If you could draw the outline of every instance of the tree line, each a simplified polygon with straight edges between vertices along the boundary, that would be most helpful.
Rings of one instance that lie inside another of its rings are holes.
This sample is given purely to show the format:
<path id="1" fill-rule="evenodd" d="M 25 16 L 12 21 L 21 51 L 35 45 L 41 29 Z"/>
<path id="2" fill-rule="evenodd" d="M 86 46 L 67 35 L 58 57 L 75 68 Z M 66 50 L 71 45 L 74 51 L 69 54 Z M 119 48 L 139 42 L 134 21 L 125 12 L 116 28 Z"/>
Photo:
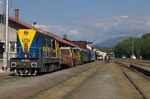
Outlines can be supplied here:
<path id="1" fill-rule="evenodd" d="M 115 57 L 120 57 L 125 56 L 129 58 L 130 58 L 130 57 L 133 53 L 138 59 L 141 55 L 143 58 L 144 59 L 150 59 L 150 33 L 147 33 L 143 35 L 139 38 L 129 38 L 118 43 L 117 46 L 115 46 L 113 50 L 115 55 Z"/>

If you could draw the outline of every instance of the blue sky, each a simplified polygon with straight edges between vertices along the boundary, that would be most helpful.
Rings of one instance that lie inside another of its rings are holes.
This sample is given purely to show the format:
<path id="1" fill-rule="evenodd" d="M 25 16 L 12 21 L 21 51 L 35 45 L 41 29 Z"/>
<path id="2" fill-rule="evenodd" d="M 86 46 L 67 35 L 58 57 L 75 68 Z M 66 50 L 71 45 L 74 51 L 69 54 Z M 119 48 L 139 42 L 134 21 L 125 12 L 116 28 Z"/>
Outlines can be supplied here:
<path id="1" fill-rule="evenodd" d="M 146 14 L 150 13 L 150 6 L 149 8 L 150 1 L 148 0 L 13 0 L 13 8 L 19 8 L 21 16 L 20 17 L 21 19 L 26 21 L 30 23 L 35 20 L 43 24 L 62 24 L 67 20 L 79 19 L 98 18 L 112 17 L 116 16 L 129 15 L 137 15 Z M 26 17 L 29 16 L 30 18 Z"/>
<path id="2" fill-rule="evenodd" d="M 138 37 L 145 33 L 150 32 L 150 0 L 13 0 L 13 9 L 17 9 L 16 8 L 20 10 L 20 17 L 19 15 L 20 20 L 25 22 L 31 24 L 35 21 L 38 23 L 37 27 L 38 27 L 53 33 L 61 37 L 64 35 L 62 34 L 67 34 L 69 39 L 74 40 L 86 40 L 94 42 L 94 43 L 101 42 L 108 39 L 115 37 L 124 36 L 138 36 Z"/>

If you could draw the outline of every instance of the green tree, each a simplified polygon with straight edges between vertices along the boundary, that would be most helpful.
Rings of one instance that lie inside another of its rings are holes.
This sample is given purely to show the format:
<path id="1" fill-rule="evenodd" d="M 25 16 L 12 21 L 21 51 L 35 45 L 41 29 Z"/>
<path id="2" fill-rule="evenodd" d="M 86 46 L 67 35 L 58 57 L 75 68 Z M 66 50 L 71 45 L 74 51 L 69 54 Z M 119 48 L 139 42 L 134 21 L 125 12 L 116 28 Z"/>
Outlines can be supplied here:
<path id="1" fill-rule="evenodd" d="M 131 57 L 130 56 L 132 53 L 132 42 L 135 42 L 133 43 L 134 47 L 134 55 L 135 53 L 136 57 L 140 57 L 138 56 L 142 55 L 144 59 L 150 59 L 150 33 L 147 33 L 141 36 L 143 37 L 140 38 L 129 38 L 125 40 L 124 40 L 117 44 L 117 46 L 115 46 L 114 51 L 115 55 L 118 57 L 120 57 L 124 55 L 127 57 Z"/>
<path id="2" fill-rule="evenodd" d="M 117 44 L 117 45 L 114 49 L 115 56 L 120 57 L 124 56 L 124 55 L 129 58 L 132 53 L 132 42 L 136 42 L 138 40 L 135 38 L 129 38 L 125 40 L 124 40 Z M 134 51 L 135 51 L 135 50 L 134 49 Z"/>

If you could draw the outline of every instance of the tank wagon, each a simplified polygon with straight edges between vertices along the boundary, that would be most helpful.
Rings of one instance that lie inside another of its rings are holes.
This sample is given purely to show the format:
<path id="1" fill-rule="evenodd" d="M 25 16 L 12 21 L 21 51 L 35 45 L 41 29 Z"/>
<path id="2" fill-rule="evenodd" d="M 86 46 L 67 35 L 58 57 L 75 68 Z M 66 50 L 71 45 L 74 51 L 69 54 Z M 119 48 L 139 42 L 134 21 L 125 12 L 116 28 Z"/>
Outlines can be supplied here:
<path id="1" fill-rule="evenodd" d="M 10 70 L 16 72 L 16 75 L 35 75 L 42 72 L 48 72 L 53 71 L 59 68 L 60 68 L 59 62 L 60 64 L 59 51 L 59 42 L 55 39 L 48 35 L 44 34 L 40 32 L 38 32 L 32 29 L 19 29 L 17 33 L 17 51 L 16 58 L 11 58 L 10 61 Z"/>

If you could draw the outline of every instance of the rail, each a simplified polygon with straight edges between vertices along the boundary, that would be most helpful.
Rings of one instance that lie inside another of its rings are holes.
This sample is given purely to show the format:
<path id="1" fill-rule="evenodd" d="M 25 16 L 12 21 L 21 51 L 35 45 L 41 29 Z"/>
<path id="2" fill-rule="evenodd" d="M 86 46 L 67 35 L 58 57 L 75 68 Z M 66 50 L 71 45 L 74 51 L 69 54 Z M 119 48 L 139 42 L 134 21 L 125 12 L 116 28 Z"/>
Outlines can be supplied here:
<path id="1" fill-rule="evenodd" d="M 121 69 L 122 71 L 125 76 L 131 83 L 139 92 L 143 97 L 143 99 L 148 99 L 144 93 L 138 86 L 137 84 L 136 86 L 136 84 L 129 76 L 123 69 L 122 67 Z M 150 79 L 148 78 L 136 71 L 124 64 L 116 60 L 114 62 L 119 65 L 129 69 L 130 70 L 134 72 L 135 72 L 143 77 L 149 81 L 150 81 Z"/>

